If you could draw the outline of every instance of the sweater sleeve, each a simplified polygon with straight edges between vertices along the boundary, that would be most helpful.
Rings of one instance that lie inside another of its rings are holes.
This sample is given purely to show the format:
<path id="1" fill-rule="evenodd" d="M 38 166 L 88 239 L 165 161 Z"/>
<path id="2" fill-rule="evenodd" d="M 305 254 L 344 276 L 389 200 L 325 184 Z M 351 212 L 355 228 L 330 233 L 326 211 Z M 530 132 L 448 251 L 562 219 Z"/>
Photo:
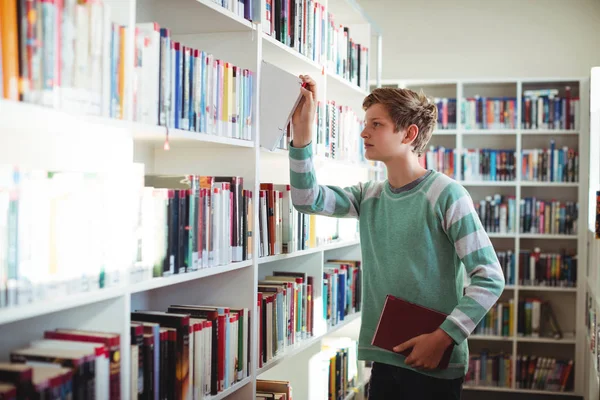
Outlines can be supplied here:
<path id="1" fill-rule="evenodd" d="M 312 143 L 300 148 L 296 147 L 291 142 L 289 152 L 291 194 L 294 207 L 300 212 L 307 214 L 312 214 L 343 218 L 358 218 L 363 190 L 362 182 L 354 186 L 344 188 L 327 185 L 318 185 L 312 159 Z"/>
<path id="2" fill-rule="evenodd" d="M 447 189 L 445 198 L 440 203 L 443 229 L 456 250 L 456 254 L 462 262 L 471 281 L 470 285 L 466 287 L 464 296 L 460 299 L 457 305 L 440 327 L 458 344 L 465 340 L 474 330 L 478 324 L 497 301 L 504 289 L 505 279 L 494 248 L 479 218 L 469 194 L 463 187 L 456 183 L 451 183 Z"/>

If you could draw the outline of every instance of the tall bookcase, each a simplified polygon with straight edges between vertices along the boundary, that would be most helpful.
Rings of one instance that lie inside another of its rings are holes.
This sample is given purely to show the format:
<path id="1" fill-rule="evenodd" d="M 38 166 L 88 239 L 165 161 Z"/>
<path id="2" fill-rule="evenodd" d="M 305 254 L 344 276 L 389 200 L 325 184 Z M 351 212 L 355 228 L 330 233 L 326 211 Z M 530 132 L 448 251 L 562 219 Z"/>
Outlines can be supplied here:
<path id="1" fill-rule="evenodd" d="M 110 174 L 119 184 L 114 196 L 122 196 L 124 207 L 138 198 L 128 184 L 132 173 L 163 175 L 196 174 L 206 176 L 242 176 L 245 188 L 258 195 L 261 183 L 289 184 L 289 165 L 286 150 L 267 151 L 260 146 L 260 126 L 259 103 L 261 61 L 267 61 L 294 74 L 310 74 L 318 81 L 320 102 L 333 101 L 339 105 L 349 106 L 362 118 L 362 101 L 368 90 L 368 78 L 362 88 L 328 70 L 324 63 L 316 62 L 277 40 L 263 31 L 268 10 L 266 0 L 252 0 L 252 22 L 226 8 L 233 2 L 204 0 L 103 0 L 111 9 L 110 20 L 134 32 L 136 23 L 155 22 L 171 31 L 172 38 L 186 45 L 212 54 L 217 58 L 255 72 L 251 96 L 253 107 L 252 139 L 248 140 L 152 125 L 134 120 L 133 98 L 134 35 L 128 35 L 122 45 L 124 82 L 121 94 L 125 105 L 121 119 L 87 115 L 83 110 L 61 109 L 5 99 L 0 100 L 0 159 L 3 164 L 48 170 Z M 111 257 L 114 269 L 107 275 L 105 288 L 46 298 L 41 301 L 0 309 L 0 359 L 7 360 L 11 350 L 26 346 L 33 340 L 41 338 L 44 331 L 62 327 L 120 333 L 121 398 L 130 398 L 130 311 L 142 309 L 164 310 L 171 304 L 214 304 L 249 309 L 251 317 L 251 359 L 249 376 L 210 399 L 254 399 L 257 377 L 268 372 L 274 373 L 287 359 L 310 348 L 337 330 L 360 319 L 359 313 L 335 327 L 326 327 L 322 313 L 315 313 L 315 331 L 313 337 L 287 348 L 260 369 L 258 365 L 257 281 L 274 270 L 310 272 L 315 278 L 314 287 L 323 287 L 323 262 L 331 257 L 360 259 L 359 242 L 354 232 L 346 232 L 338 239 L 304 250 L 262 258 L 258 257 L 258 239 L 253 242 L 253 259 L 171 276 L 140 280 L 133 272 L 132 256 L 136 250 L 130 223 L 136 217 L 123 210 L 124 220 L 117 219 L 108 234 L 121 251 Z M 354 0 L 322 0 L 323 11 L 333 13 L 336 23 L 350 28 L 353 40 L 369 48 L 371 75 L 380 80 L 381 32 Z M 316 162 L 320 182 L 350 185 L 367 179 L 378 170 L 371 164 L 342 161 L 318 156 Z M 293 381 L 295 393 L 301 393 L 307 381 Z M 259 232 L 259 220 L 255 217 L 252 232 Z M 253 213 L 258 217 L 258 201 L 254 201 Z M 87 261 L 83 258 L 80 269 L 85 270 Z"/>
<path id="2" fill-rule="evenodd" d="M 497 251 L 512 251 L 515 256 L 514 283 L 507 284 L 499 302 L 513 302 L 514 308 L 512 315 L 513 331 L 506 335 L 474 334 L 468 339 L 472 355 L 484 351 L 509 354 L 514 362 L 519 354 L 573 360 L 574 386 L 573 395 L 583 396 L 587 365 L 585 363 L 585 315 L 579 311 L 585 308 L 586 286 L 584 282 L 588 256 L 588 183 L 589 157 L 588 147 L 590 142 L 588 113 L 590 80 L 586 78 L 548 78 L 457 80 L 382 80 L 381 85 L 385 87 L 404 87 L 424 91 L 428 97 L 436 99 L 443 108 L 442 99 L 455 99 L 456 109 L 447 113 L 451 124 L 440 123 L 429 144 L 435 149 L 455 149 L 452 169 L 446 171 L 467 188 L 475 203 L 497 194 L 506 197 L 513 197 L 516 205 L 513 232 L 490 232 L 489 235 Z M 568 249 L 577 254 L 577 284 L 572 287 L 555 287 L 519 284 L 519 273 L 523 273 L 524 266 L 519 261 L 519 252 L 539 248 L 542 254 Z M 580 100 L 575 126 L 568 129 L 529 129 L 521 123 L 526 107 L 524 96 L 534 90 L 556 89 L 559 97 L 565 96 L 565 87 L 570 87 L 572 97 Z M 539 200 L 575 201 L 579 204 L 577 234 L 526 233 L 521 231 L 520 200 L 533 196 Z M 527 179 L 522 173 L 522 153 L 529 149 L 548 149 L 552 139 L 558 149 L 565 145 L 579 153 L 579 178 L 577 182 L 551 182 Z M 517 334 L 519 320 L 518 303 L 528 298 L 537 298 L 550 303 L 564 335 L 562 339 L 526 336 Z M 515 155 L 515 172 L 513 180 L 500 180 L 500 170 L 495 181 L 490 177 L 473 175 L 465 177 L 460 155 L 467 150 L 508 150 Z M 512 368 L 508 387 L 466 384 L 465 390 L 504 392 L 519 392 L 533 394 L 565 394 L 554 390 L 542 390 L 518 387 L 516 368 Z M 496 100 L 511 100 L 514 104 L 501 109 Z M 476 115 L 479 100 L 485 104 Z M 487 118 L 487 127 L 476 124 Z M 499 119 L 500 110 L 505 111 L 505 119 Z M 486 107 L 485 99 L 492 100 L 490 108 Z M 443 165 L 448 169 L 448 157 Z M 509 122 L 511 114 L 515 120 Z"/>

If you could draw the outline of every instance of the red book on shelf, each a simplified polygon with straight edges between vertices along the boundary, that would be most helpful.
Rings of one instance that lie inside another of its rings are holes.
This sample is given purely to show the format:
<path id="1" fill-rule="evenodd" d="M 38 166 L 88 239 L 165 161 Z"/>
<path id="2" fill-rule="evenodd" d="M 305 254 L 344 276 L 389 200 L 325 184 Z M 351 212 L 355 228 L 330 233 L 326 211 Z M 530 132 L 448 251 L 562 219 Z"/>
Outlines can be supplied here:
<path id="1" fill-rule="evenodd" d="M 393 296 L 387 295 L 381 315 L 372 341 L 372 345 L 392 352 L 394 347 L 420 335 L 434 332 L 443 323 L 447 316 L 446 314 L 415 304 Z M 443 355 L 437 369 L 447 369 L 454 345 L 450 345 Z M 412 350 L 411 347 L 400 354 L 408 356 Z"/>

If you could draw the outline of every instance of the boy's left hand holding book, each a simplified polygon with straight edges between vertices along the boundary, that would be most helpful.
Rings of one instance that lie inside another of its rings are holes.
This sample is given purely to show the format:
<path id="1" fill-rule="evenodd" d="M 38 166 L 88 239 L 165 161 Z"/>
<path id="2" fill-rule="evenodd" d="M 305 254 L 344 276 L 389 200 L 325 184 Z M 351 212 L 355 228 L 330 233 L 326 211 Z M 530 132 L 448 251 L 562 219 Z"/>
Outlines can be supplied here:
<path id="1" fill-rule="evenodd" d="M 399 353 L 407 349 L 412 348 L 410 355 L 405 359 L 405 363 L 412 368 L 430 370 L 437 368 L 446 349 L 453 344 L 453 339 L 444 331 L 440 328 L 431 333 L 418 336 L 411 339 L 395 347 L 394 351 Z"/>

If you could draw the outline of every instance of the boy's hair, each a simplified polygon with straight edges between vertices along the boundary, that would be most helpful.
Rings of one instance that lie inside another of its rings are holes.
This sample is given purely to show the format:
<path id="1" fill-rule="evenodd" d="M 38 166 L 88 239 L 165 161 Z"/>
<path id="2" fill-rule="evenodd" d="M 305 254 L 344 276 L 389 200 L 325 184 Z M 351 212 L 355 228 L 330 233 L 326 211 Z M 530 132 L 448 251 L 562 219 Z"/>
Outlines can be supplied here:
<path id="1" fill-rule="evenodd" d="M 413 152 L 420 156 L 422 155 L 431 137 L 437 123 L 438 115 L 438 111 L 436 105 L 426 97 L 422 91 L 418 94 L 410 89 L 392 88 L 377 88 L 363 100 L 363 108 L 365 111 L 374 104 L 382 104 L 387 110 L 393 122 L 395 123 L 396 131 L 400 131 L 415 123 L 419 130 L 417 136 L 413 142 L 414 147 Z"/>

